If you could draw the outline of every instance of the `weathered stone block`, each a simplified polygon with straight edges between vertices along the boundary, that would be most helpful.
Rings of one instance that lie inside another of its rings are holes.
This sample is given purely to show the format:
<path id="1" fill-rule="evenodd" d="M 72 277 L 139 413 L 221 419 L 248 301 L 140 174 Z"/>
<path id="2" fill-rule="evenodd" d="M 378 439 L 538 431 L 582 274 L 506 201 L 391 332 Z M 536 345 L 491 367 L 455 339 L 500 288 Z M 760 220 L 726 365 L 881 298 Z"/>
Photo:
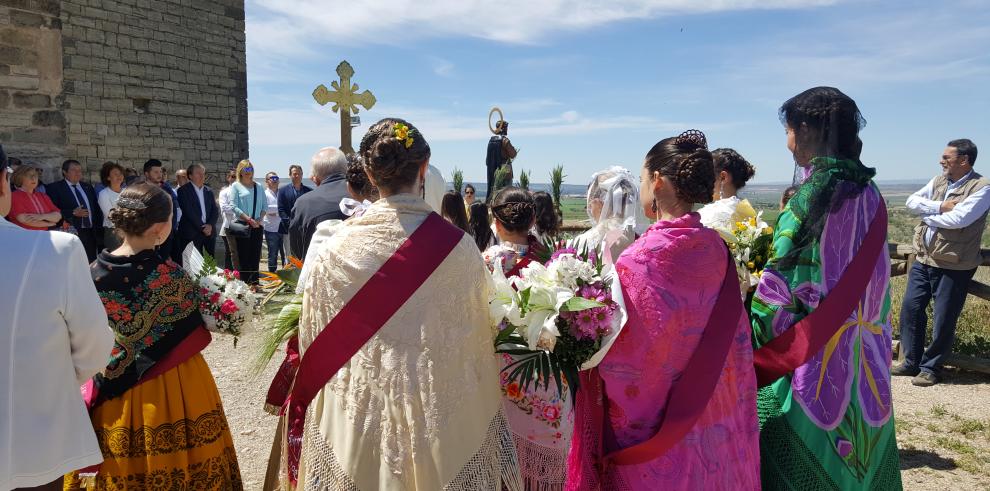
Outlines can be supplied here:
<path id="1" fill-rule="evenodd" d="M 39 127 L 50 127 L 63 128 L 67 125 L 65 119 L 61 111 L 45 110 L 47 111 L 38 111 L 33 114 L 32 119 L 32 125 Z"/>
<path id="2" fill-rule="evenodd" d="M 9 13 L 10 24 L 17 27 L 41 27 L 50 24 L 47 18 L 41 15 L 21 10 L 10 10 Z"/>
<path id="3" fill-rule="evenodd" d="M 0 76 L 0 88 L 22 89 L 31 90 L 39 89 L 39 78 L 37 77 L 13 75 L 8 75 L 6 76 Z"/>
<path id="4" fill-rule="evenodd" d="M 8 91 L 4 90 L 0 90 L 0 108 L 6 108 L 9 103 L 11 99 L 11 97 Z"/>
<path id="5" fill-rule="evenodd" d="M 15 107 L 22 108 L 36 109 L 37 108 L 46 108 L 51 107 L 52 103 L 50 95 L 38 94 L 19 92 L 12 93 L 12 100 Z M 0 104 L 1 107 L 7 104 Z"/>

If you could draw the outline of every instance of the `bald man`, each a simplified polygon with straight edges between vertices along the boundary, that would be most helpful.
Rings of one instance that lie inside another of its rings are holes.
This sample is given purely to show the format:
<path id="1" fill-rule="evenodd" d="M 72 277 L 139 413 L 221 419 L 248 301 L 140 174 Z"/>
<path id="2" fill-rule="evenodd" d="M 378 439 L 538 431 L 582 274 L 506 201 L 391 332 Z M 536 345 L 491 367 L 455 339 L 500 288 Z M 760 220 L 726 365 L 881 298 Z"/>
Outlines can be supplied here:
<path id="1" fill-rule="evenodd" d="M 317 185 L 316 189 L 299 197 L 294 204 L 289 229 L 289 243 L 291 255 L 298 258 L 305 258 L 312 237 L 319 223 L 326 220 L 347 218 L 340 209 L 340 201 L 349 196 L 346 185 L 345 174 L 347 166 L 347 159 L 344 153 L 333 147 L 324 147 L 311 158 L 311 180 Z"/>

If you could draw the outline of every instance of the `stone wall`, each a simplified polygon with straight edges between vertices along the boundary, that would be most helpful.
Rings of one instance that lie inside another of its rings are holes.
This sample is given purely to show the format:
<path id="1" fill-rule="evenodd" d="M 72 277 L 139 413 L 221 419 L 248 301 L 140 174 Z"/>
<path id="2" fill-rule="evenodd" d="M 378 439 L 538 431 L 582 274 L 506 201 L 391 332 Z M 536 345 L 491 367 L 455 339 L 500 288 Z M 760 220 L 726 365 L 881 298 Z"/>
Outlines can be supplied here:
<path id="1" fill-rule="evenodd" d="M 66 122 L 61 107 L 62 78 L 61 12 L 60 1 L 0 0 L 0 140 L 8 155 L 35 162 L 47 168 L 57 167 L 66 151 Z M 50 170 L 45 177 L 50 180 L 55 174 Z"/>
<path id="2" fill-rule="evenodd" d="M 10 155 L 51 164 L 71 157 L 82 161 L 93 178 L 104 161 L 111 160 L 139 170 L 147 158 L 160 158 L 170 171 L 200 162 L 216 175 L 248 157 L 244 11 L 244 0 L 0 0 L 0 71 L 7 64 L 11 74 L 0 73 L 0 106 L 6 120 L 9 107 L 17 109 L 10 121 L 0 121 L 0 139 Z M 32 36 L 45 42 L 24 43 Z"/>

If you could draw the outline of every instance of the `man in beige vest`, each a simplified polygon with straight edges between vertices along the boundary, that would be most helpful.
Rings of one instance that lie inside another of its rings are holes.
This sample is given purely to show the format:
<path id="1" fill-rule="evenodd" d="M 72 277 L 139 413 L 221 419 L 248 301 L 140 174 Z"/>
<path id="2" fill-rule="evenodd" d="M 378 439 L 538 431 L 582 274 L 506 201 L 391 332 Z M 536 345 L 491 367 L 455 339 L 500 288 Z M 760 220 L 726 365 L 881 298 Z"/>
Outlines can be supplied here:
<path id="1" fill-rule="evenodd" d="M 952 347 L 957 321 L 966 299 L 969 283 L 981 261 L 981 239 L 990 206 L 990 181 L 973 170 L 978 148 L 968 138 L 949 141 L 941 158 L 942 174 L 934 178 L 923 188 L 909 197 L 906 204 L 908 209 L 921 216 L 921 223 L 916 227 L 913 241 L 917 259 L 911 267 L 901 311 L 901 345 L 905 355 L 903 363 L 892 368 L 892 376 L 914 376 L 912 384 L 927 387 L 938 383 L 938 374 Z M 934 322 L 932 343 L 925 349 L 928 302 L 934 298 Z"/>

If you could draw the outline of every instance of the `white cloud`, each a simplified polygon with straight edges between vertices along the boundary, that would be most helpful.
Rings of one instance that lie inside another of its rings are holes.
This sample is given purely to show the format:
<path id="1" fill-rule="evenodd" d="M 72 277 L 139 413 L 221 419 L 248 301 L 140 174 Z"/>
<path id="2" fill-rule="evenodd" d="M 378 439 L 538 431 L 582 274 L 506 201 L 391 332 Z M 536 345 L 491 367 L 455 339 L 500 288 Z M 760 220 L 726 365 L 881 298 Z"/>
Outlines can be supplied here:
<path id="1" fill-rule="evenodd" d="M 884 86 L 895 84 L 960 80 L 990 74 L 990 58 L 984 49 L 990 42 L 990 11 L 978 8 L 965 13 L 965 3 L 959 3 L 959 10 L 940 4 L 933 4 L 909 10 L 875 13 L 839 22 L 831 22 L 816 31 L 781 31 L 759 44 L 732 48 L 727 67 L 736 79 L 771 80 L 792 84 L 822 83 L 841 87 Z M 961 15 L 968 19 L 966 27 L 959 26 Z M 750 63 L 738 63 L 746 59 Z"/>
<path id="2" fill-rule="evenodd" d="M 437 0 L 426 2 L 407 0 L 364 0 L 359 2 L 338 0 L 248 0 L 247 37 L 250 52 L 301 55 L 312 50 L 311 44 L 325 42 L 349 45 L 362 43 L 401 44 L 415 38 L 434 37 L 470 37 L 515 44 L 536 43 L 555 33 L 582 30 L 625 20 L 654 18 L 680 14 L 696 14 L 734 10 L 807 8 L 834 4 L 841 0 L 617 0 L 606 2 L 598 0 L 503 0 Z"/>
<path id="3" fill-rule="evenodd" d="M 443 77 L 451 77 L 454 73 L 455 65 L 449 60 L 434 56 L 430 58 L 433 70 L 436 75 Z"/>

